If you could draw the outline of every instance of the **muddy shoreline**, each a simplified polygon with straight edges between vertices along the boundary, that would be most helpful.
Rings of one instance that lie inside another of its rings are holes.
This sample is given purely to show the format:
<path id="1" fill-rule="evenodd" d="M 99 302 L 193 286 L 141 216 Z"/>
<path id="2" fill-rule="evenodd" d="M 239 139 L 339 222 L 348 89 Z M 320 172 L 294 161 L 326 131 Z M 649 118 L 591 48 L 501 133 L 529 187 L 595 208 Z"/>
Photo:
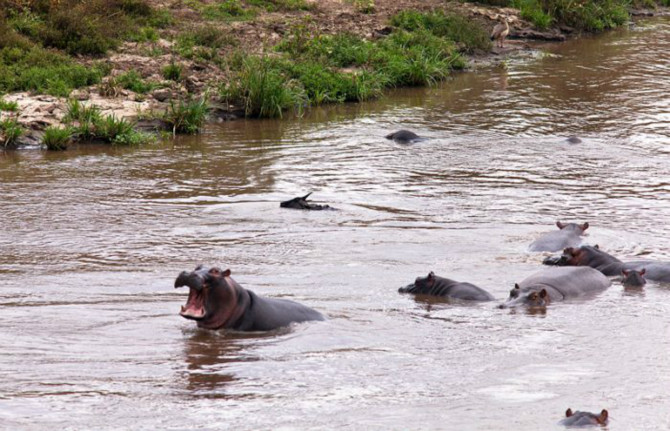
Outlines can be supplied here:
<path id="1" fill-rule="evenodd" d="M 101 95 L 102 84 L 76 89 L 66 98 L 25 92 L 5 94 L 2 98 L 8 102 L 15 102 L 19 108 L 17 112 L 0 111 L 0 119 L 16 118 L 25 131 L 16 144 L 18 148 L 40 148 L 42 135 L 45 127 L 61 125 L 67 109 L 67 99 L 75 99 L 89 106 L 96 106 L 102 114 L 135 122 L 138 130 L 153 132 L 169 129 L 160 118 L 172 102 L 195 97 L 208 97 L 210 104 L 209 122 L 219 122 L 244 118 L 244 111 L 239 106 L 229 105 L 212 94 L 211 89 L 227 79 L 225 71 L 205 62 L 180 58 L 177 63 L 189 74 L 180 82 L 168 81 L 161 76 L 160 69 L 175 61 L 172 41 L 161 39 L 151 45 L 164 51 L 165 55 L 154 57 L 143 55 L 147 48 L 138 43 L 126 43 L 104 60 L 113 71 L 102 83 L 130 70 L 138 70 L 144 79 L 161 84 L 146 95 L 122 89 L 112 95 Z M 415 0 L 404 0 L 396 3 L 377 2 L 377 11 L 373 14 L 354 13 L 351 5 L 330 1 L 319 3 L 318 8 L 310 12 L 310 23 L 320 34 L 334 34 L 340 32 L 351 32 L 372 40 L 385 37 L 391 30 L 386 23 L 392 14 L 408 9 L 429 10 L 440 9 L 465 15 L 490 31 L 501 16 L 507 16 L 510 26 L 510 33 L 503 49 L 493 45 L 490 51 L 465 56 L 467 63 L 466 71 L 481 68 L 504 65 L 508 62 L 538 57 L 541 53 L 540 46 L 549 43 L 559 43 L 571 38 L 579 37 L 580 33 L 567 26 L 558 26 L 541 32 L 520 17 L 517 9 L 462 3 L 419 2 Z M 253 21 L 232 23 L 231 30 L 237 33 L 247 54 L 252 55 L 267 52 L 268 48 L 279 41 L 290 23 L 305 18 L 306 13 L 263 14 Z M 631 12 L 632 18 L 668 15 L 668 10 L 635 10 Z M 195 19 L 183 10 L 182 16 L 187 19 Z M 93 59 L 80 59 L 84 63 L 92 64 Z"/>

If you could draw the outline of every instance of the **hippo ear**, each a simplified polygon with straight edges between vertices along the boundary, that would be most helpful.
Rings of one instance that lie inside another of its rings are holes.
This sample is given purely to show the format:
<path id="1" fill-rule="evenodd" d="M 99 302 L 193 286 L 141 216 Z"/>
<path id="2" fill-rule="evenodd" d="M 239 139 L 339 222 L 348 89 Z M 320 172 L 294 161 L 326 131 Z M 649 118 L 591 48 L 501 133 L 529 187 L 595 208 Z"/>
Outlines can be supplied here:
<path id="1" fill-rule="evenodd" d="M 556 225 L 559 229 L 563 229 L 565 226 L 566 225 L 559 221 L 558 222 L 557 220 Z"/>
<path id="2" fill-rule="evenodd" d="M 520 287 L 518 283 L 515 283 L 514 289 L 518 289 L 516 290 L 520 289 Z"/>
<path id="3" fill-rule="evenodd" d="M 622 274 L 625 278 L 626 277 L 629 275 L 629 271 L 628 271 L 624 269 L 622 269 Z"/>
<path id="4" fill-rule="evenodd" d="M 230 269 L 226 269 L 222 274 L 223 277 L 230 277 L 231 273 Z"/>
<path id="5" fill-rule="evenodd" d="M 572 410 L 570 409 L 572 408 L 568 408 L 565 413 L 566 417 L 571 417 L 573 414 Z"/>
<path id="6" fill-rule="evenodd" d="M 639 272 L 640 275 L 644 275 L 646 272 L 646 268 L 642 268 Z"/>
<path id="7" fill-rule="evenodd" d="M 597 420 L 600 424 L 604 424 L 607 421 L 608 417 L 608 411 L 605 409 L 603 409 L 600 414 Z"/>
<path id="8" fill-rule="evenodd" d="M 596 243 L 593 247 L 598 250 L 600 250 L 598 243 L 597 245 Z"/>
<path id="9" fill-rule="evenodd" d="M 589 224 L 590 223 L 586 222 L 581 225 L 582 232 L 583 231 L 589 228 Z"/>
<path id="10" fill-rule="evenodd" d="M 542 289 L 539 293 L 539 297 L 543 299 L 547 297 L 548 293 L 547 293 L 546 289 Z"/>

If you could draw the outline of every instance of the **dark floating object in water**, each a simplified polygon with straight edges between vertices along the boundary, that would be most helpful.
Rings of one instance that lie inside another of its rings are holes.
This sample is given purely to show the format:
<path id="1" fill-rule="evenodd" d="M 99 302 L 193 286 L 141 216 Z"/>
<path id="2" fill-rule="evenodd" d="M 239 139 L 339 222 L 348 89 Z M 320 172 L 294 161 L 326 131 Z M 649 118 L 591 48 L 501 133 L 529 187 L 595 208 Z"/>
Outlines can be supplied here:
<path id="1" fill-rule="evenodd" d="M 386 136 L 386 139 L 394 140 L 394 141 L 403 143 L 407 143 L 411 142 L 425 139 L 410 131 L 406 130 L 400 130 L 390 134 Z"/>
<path id="2" fill-rule="evenodd" d="M 582 143 L 582 141 L 579 137 L 575 136 L 571 136 L 566 139 L 567 143 L 576 144 Z"/>
<path id="3" fill-rule="evenodd" d="M 307 201 L 307 198 L 312 194 L 311 192 L 306 195 L 302 197 L 297 197 L 280 203 L 280 207 L 285 208 L 297 209 L 310 210 L 332 210 L 336 209 L 327 205 L 313 204 Z"/>

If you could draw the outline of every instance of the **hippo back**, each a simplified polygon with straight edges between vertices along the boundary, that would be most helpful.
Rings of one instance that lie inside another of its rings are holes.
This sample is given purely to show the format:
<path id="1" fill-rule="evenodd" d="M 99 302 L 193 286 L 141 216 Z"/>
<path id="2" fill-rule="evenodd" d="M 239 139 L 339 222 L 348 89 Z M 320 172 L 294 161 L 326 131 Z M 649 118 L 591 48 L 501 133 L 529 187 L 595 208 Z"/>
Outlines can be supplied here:
<path id="1" fill-rule="evenodd" d="M 293 323 L 316 320 L 325 320 L 322 314 L 306 306 L 290 300 L 260 297 L 251 291 L 247 290 L 250 299 L 250 303 L 248 308 L 233 329 L 245 331 L 265 331 L 287 326 Z"/>
<path id="2" fill-rule="evenodd" d="M 611 281 L 599 271 L 589 267 L 552 267 L 538 272 L 523 280 L 519 285 L 521 289 L 528 289 L 535 286 L 542 287 L 550 287 L 549 294 L 553 290 L 559 293 L 565 298 L 577 297 L 599 292 L 605 289 L 611 285 Z"/>

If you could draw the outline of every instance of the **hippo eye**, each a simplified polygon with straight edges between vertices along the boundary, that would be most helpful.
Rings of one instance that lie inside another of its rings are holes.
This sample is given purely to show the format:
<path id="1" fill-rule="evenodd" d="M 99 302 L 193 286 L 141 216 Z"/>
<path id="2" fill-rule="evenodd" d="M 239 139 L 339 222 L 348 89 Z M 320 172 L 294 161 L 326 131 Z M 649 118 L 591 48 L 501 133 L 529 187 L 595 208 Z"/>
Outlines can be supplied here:
<path id="1" fill-rule="evenodd" d="M 220 272 L 217 268 L 214 268 L 210 269 L 209 273 L 212 275 L 218 276 L 220 273 Z"/>
<path id="2" fill-rule="evenodd" d="M 509 294 L 511 298 L 515 298 L 518 297 L 518 289 L 511 289 Z"/>

